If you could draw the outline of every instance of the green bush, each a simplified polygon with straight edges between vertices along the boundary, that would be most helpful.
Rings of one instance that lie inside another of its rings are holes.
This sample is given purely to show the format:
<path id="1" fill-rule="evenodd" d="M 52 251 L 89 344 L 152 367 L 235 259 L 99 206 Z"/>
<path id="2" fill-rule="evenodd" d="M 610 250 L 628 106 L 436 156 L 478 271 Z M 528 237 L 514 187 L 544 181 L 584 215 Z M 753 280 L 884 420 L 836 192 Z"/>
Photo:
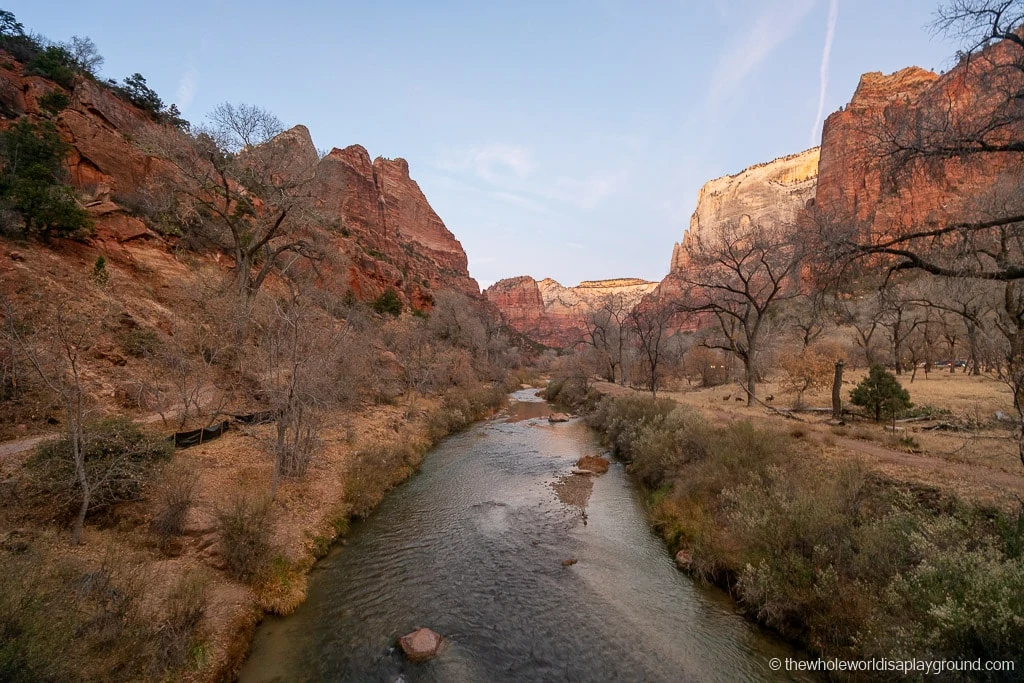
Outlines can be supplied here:
<path id="1" fill-rule="evenodd" d="M 24 117 L 0 134 L 0 157 L 3 167 L 0 177 L 0 202 L 23 217 L 23 231 L 27 234 L 38 232 L 46 237 L 55 231 L 64 235 L 73 235 L 86 229 L 92 224 L 88 214 L 78 206 L 73 190 L 64 182 L 67 174 L 65 157 L 68 147 L 50 121 L 35 123 Z"/>
<path id="2" fill-rule="evenodd" d="M 69 99 L 65 93 L 55 89 L 38 99 L 39 106 L 45 111 L 53 115 L 57 114 L 69 105 Z"/>
<path id="3" fill-rule="evenodd" d="M 873 413 L 875 421 L 880 421 L 883 416 L 893 417 L 908 409 L 912 406 L 909 394 L 900 384 L 894 375 L 885 370 L 882 365 L 875 365 L 870 368 L 869 375 L 857 385 L 851 394 L 851 402 L 855 405 L 864 407 Z"/>
<path id="4" fill-rule="evenodd" d="M 738 423 L 715 428 L 681 407 L 663 415 L 653 401 L 634 398 L 605 399 L 590 419 L 607 441 L 632 454 L 630 471 L 647 490 L 652 522 L 673 549 L 687 548 L 691 572 L 726 586 L 751 616 L 818 654 L 845 657 L 1015 659 L 1024 634 L 1024 511 L 1015 517 L 972 508 L 932 490 L 899 484 L 865 472 L 860 465 L 817 459 L 812 440 Z"/>
<path id="5" fill-rule="evenodd" d="M 121 334 L 119 338 L 119 342 L 122 349 L 128 355 L 139 358 L 151 357 L 155 354 L 160 345 L 160 340 L 156 332 L 153 330 L 142 328 L 132 328 Z"/>
<path id="6" fill-rule="evenodd" d="M 106 260 L 103 255 L 99 255 L 96 260 L 91 275 L 91 279 L 96 283 L 102 286 L 106 285 L 109 281 L 109 272 L 106 268 Z"/>
<path id="7" fill-rule="evenodd" d="M 173 445 L 161 438 L 145 434 L 131 420 L 116 417 L 85 425 L 83 429 L 83 450 L 86 476 L 91 486 L 89 512 L 93 513 L 119 503 L 141 499 L 152 481 L 158 465 L 169 458 L 173 450 Z M 72 444 L 70 436 L 63 436 L 40 444 L 35 455 L 27 461 L 35 488 L 45 496 L 62 507 L 69 516 L 77 510 L 83 498 L 75 471 Z"/>
<path id="8" fill-rule="evenodd" d="M 27 74 L 42 76 L 51 80 L 63 87 L 70 90 L 73 86 L 74 78 L 78 71 L 73 55 L 64 47 L 57 45 L 50 45 L 39 51 L 28 63 L 26 69 Z"/>
<path id="9" fill-rule="evenodd" d="M 702 418 L 694 412 L 681 407 L 677 407 L 663 418 L 656 417 L 644 426 L 633 445 L 633 459 L 631 471 L 649 489 L 657 489 L 665 483 L 673 481 L 678 474 L 679 468 L 685 463 L 702 460 L 708 457 L 712 450 L 712 433 Z"/>
<path id="10" fill-rule="evenodd" d="M 656 420 L 663 420 L 674 408 L 676 404 L 670 399 L 655 399 L 645 396 L 630 395 L 622 397 L 605 396 L 597 405 L 596 409 L 587 418 L 588 424 L 600 433 L 605 444 L 611 447 L 616 455 L 627 461 L 633 460 L 633 445 L 648 424 Z"/>
<path id="11" fill-rule="evenodd" d="M 389 288 L 373 302 L 372 307 L 378 314 L 389 314 L 396 317 L 400 315 L 403 309 L 403 304 L 397 293 L 394 289 Z"/>

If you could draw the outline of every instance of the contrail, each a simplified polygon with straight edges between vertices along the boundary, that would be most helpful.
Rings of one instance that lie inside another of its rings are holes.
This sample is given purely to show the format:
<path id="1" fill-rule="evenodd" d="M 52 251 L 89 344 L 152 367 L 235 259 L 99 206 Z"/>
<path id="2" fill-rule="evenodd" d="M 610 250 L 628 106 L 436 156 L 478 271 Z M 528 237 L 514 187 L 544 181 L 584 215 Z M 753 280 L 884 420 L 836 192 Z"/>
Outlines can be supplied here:
<path id="1" fill-rule="evenodd" d="M 813 146 L 819 143 L 820 128 L 823 118 L 828 77 L 830 55 L 836 26 L 839 0 L 830 0 L 829 13 L 825 41 L 820 68 L 820 81 L 819 100 L 816 118 L 810 132 L 809 144 Z"/>

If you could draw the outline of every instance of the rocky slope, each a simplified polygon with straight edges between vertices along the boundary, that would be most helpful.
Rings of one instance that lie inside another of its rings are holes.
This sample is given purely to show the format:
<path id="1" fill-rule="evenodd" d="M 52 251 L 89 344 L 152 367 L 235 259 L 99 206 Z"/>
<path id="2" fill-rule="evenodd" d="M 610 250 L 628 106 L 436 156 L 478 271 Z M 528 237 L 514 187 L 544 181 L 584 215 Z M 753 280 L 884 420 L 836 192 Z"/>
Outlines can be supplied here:
<path id="1" fill-rule="evenodd" d="M 565 287 L 549 278 L 538 281 L 528 275 L 500 280 L 485 290 L 484 295 L 500 312 L 505 323 L 530 339 L 548 346 L 559 348 L 569 347 L 581 341 L 585 333 L 584 316 L 602 304 L 607 297 L 620 297 L 625 308 L 631 308 L 646 294 L 654 290 L 658 283 L 635 278 L 625 278 L 582 282 L 574 287 Z"/>
<path id="2" fill-rule="evenodd" d="M 389 287 L 418 308 L 430 308 L 433 290 L 448 288 L 476 296 L 480 288 L 468 273 L 467 258 L 460 243 L 443 224 L 410 174 L 405 159 L 370 159 L 366 150 L 358 145 L 332 151 L 320 160 L 306 127 L 296 126 L 268 143 L 285 168 L 316 168 L 311 190 L 316 207 L 315 228 L 336 251 L 334 262 L 346 264 L 346 273 L 337 273 L 332 286 L 350 289 L 358 299 L 373 299 Z M 183 183 L 181 172 L 165 158 L 184 143 L 180 133 L 156 123 L 151 116 L 117 96 L 110 88 L 78 75 L 68 96 L 69 105 L 51 118 L 70 147 L 69 162 L 72 181 L 83 197 L 96 223 L 95 240 L 119 244 L 141 238 L 160 242 L 170 253 L 179 238 L 154 224 L 151 188 L 173 188 Z M 21 63 L 4 57 L 5 68 L 0 70 L 0 113 L 8 124 L 24 114 L 36 119 L 49 116 L 39 102 L 46 94 L 62 88 L 45 78 L 25 74 Z"/>

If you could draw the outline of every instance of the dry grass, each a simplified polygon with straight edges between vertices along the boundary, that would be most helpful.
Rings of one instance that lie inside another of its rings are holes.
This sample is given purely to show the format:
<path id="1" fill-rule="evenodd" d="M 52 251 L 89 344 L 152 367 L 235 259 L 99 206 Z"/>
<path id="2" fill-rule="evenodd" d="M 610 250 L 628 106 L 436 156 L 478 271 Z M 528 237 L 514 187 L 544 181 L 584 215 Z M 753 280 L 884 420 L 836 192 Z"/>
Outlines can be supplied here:
<path id="1" fill-rule="evenodd" d="M 899 378 L 915 406 L 930 406 L 949 413 L 948 417 L 899 424 L 903 431 L 895 436 L 881 425 L 859 419 L 840 427 L 828 424 L 829 413 L 796 413 L 802 422 L 791 421 L 759 404 L 751 408 L 733 399 L 744 392 L 735 383 L 711 388 L 680 386 L 658 394 L 698 410 L 712 426 L 722 427 L 742 419 L 764 426 L 777 425 L 801 434 L 801 440 L 818 445 L 817 454 L 826 459 L 861 457 L 869 467 L 895 479 L 932 485 L 966 498 L 1012 511 L 1017 505 L 1015 494 L 1024 488 L 1024 476 L 1011 423 L 995 421 L 996 411 L 1014 416 L 1011 392 L 1006 384 L 992 377 L 946 372 L 931 372 L 926 379 L 921 370 L 912 384 L 908 372 Z M 770 405 L 777 410 L 786 410 L 792 397 L 782 393 L 780 384 L 768 382 L 759 385 L 759 397 L 775 396 Z M 819 390 L 804 393 L 804 406 L 825 408 L 831 405 L 831 391 Z M 844 379 L 844 401 L 848 404 L 849 392 L 868 372 L 862 369 L 847 370 Z M 597 390 L 614 396 L 641 393 L 629 388 L 598 381 Z M 972 428 L 962 431 L 928 429 L 943 421 Z"/>

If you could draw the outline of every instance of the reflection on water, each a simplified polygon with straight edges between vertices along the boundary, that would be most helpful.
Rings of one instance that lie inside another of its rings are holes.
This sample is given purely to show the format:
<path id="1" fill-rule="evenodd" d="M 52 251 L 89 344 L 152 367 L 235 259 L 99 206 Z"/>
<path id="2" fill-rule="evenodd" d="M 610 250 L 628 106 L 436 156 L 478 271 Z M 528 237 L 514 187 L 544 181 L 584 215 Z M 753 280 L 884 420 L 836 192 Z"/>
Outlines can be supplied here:
<path id="1" fill-rule="evenodd" d="M 517 392 L 508 414 L 444 441 L 426 460 L 422 472 L 387 497 L 370 519 L 354 527 L 347 546 L 337 548 L 313 570 L 308 600 L 290 617 L 268 619 L 258 630 L 251 654 L 240 675 L 240 681 L 593 681 L 784 680 L 768 668 L 769 658 L 793 653 L 765 637 L 738 616 L 720 592 L 700 588 L 675 568 L 659 539 L 648 530 L 640 504 L 620 465 L 596 479 L 585 526 L 579 514 L 560 504 L 548 484 L 570 471 L 577 458 L 600 450 L 581 421 L 552 425 L 542 418 L 551 410 L 528 391 Z M 409 665 L 395 648 L 396 638 L 422 625 L 446 636 L 447 648 L 441 656 L 423 665 Z M 561 565 L 569 557 L 579 561 L 570 567 Z"/>

